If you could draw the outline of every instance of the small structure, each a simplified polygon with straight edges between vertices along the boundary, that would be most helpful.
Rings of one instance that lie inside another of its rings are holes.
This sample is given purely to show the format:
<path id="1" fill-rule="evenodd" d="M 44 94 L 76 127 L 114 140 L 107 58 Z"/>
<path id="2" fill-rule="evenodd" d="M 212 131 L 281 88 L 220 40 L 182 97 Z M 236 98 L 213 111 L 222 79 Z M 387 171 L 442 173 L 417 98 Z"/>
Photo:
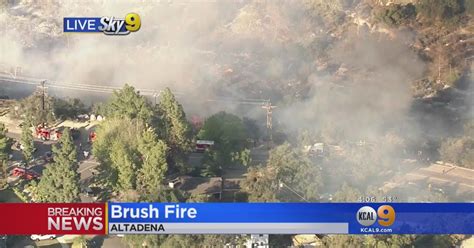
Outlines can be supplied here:
<path id="1" fill-rule="evenodd" d="M 201 177 L 181 176 L 169 182 L 168 185 L 170 188 L 174 188 L 182 190 L 194 195 L 204 195 L 219 200 L 222 198 L 223 180 L 221 177 L 209 177 L 211 178 Z"/>
<path id="2" fill-rule="evenodd" d="M 325 151 L 324 148 L 324 143 L 316 143 L 313 145 L 309 145 L 304 147 L 304 152 L 305 152 L 311 155 L 318 156 L 323 156 Z"/>
<path id="3" fill-rule="evenodd" d="M 197 140 L 196 142 L 195 151 L 198 152 L 203 152 L 210 148 L 210 147 L 214 145 L 214 141 L 208 140 Z"/>
<path id="4" fill-rule="evenodd" d="M 248 240 L 247 239 L 246 246 L 248 248 L 268 248 L 269 246 L 269 235 L 267 234 L 252 234 Z"/>

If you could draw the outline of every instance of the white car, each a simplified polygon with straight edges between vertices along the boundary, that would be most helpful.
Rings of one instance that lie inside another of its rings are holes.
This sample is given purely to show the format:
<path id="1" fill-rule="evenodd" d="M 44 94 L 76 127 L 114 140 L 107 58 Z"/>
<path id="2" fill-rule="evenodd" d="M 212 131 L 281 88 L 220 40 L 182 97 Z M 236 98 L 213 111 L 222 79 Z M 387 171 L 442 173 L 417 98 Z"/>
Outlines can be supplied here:
<path id="1" fill-rule="evenodd" d="M 56 237 L 56 235 L 52 234 L 49 234 L 45 235 L 32 235 L 30 236 L 31 240 L 40 241 L 40 240 L 55 239 Z"/>

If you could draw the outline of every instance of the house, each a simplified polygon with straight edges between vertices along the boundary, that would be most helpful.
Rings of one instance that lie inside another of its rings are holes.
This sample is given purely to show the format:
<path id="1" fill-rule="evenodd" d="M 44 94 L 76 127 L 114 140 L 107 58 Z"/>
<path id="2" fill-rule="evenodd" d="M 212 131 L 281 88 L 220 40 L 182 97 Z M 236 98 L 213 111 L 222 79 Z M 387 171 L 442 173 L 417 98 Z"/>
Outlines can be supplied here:
<path id="1" fill-rule="evenodd" d="M 180 176 L 173 180 L 171 180 L 168 184 L 169 187 L 179 189 L 188 193 L 195 195 L 203 195 L 214 198 L 214 199 L 219 200 L 222 198 L 223 184 L 223 179 L 220 177 L 208 177 L 210 178 L 202 177 Z"/>
<path id="2" fill-rule="evenodd" d="M 395 177 L 391 180 L 385 183 L 380 189 L 385 194 L 389 193 L 398 188 L 413 186 L 411 187 L 425 188 L 431 191 L 436 191 L 445 194 L 445 192 L 454 197 L 461 199 L 472 199 L 474 195 L 473 191 L 474 187 L 474 170 L 467 168 L 461 167 L 448 163 L 438 161 L 426 167 L 416 167 L 402 176 Z"/>

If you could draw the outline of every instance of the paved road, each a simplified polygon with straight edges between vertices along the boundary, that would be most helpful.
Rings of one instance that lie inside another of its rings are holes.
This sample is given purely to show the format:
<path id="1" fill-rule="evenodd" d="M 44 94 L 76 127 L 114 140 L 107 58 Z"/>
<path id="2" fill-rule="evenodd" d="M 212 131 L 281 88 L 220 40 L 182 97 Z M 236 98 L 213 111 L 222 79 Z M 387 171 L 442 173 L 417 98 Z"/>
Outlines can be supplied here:
<path id="1" fill-rule="evenodd" d="M 93 159 L 91 158 L 86 159 L 80 150 L 78 148 L 79 167 L 78 171 L 80 174 L 80 179 L 82 184 L 87 186 L 93 175 L 94 168 L 99 164 Z M 56 144 L 56 141 L 43 141 L 35 138 L 35 146 L 37 149 L 34 154 L 34 158 L 39 158 L 45 155 L 46 152 L 50 152 L 54 144 Z M 7 170 L 8 173 L 17 164 L 22 161 L 23 157 L 22 153 L 18 150 L 14 150 L 12 154 L 13 155 L 12 159 L 9 163 Z M 16 141 L 20 141 L 21 134 L 16 132 L 10 132 L 9 128 L 8 136 L 12 138 Z M 35 163 L 36 165 L 42 167 L 46 167 L 50 165 L 42 159 L 38 159 Z M 75 141 L 77 147 L 79 147 L 79 141 Z M 91 199 L 86 199 L 87 203 L 91 201 Z M 19 131 L 17 128 L 13 130 Z"/>

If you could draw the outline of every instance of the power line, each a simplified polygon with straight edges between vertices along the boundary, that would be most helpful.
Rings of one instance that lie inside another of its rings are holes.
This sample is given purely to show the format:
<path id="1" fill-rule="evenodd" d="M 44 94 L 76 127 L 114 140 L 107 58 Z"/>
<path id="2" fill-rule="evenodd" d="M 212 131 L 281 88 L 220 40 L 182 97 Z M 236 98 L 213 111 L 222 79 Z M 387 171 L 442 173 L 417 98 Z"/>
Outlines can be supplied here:
<path id="1" fill-rule="evenodd" d="M 71 90 L 75 90 L 99 93 L 108 93 L 110 94 L 117 90 L 121 89 L 120 87 L 112 86 L 90 85 L 92 84 L 58 82 L 47 80 L 49 81 L 27 77 L 17 77 L 13 78 L 0 74 L 0 80 L 16 83 L 35 85 L 40 84 L 42 91 L 42 109 L 44 112 L 45 90 L 46 86 L 48 87 Z M 266 110 L 266 124 L 269 141 L 272 142 L 272 110 L 277 107 L 271 104 L 270 100 L 262 99 L 238 99 L 226 97 L 217 97 L 213 99 L 204 99 L 208 102 L 223 102 L 247 105 L 257 105 Z M 137 88 L 136 90 L 142 94 L 154 97 L 154 103 L 156 106 L 157 100 L 163 90 L 149 89 L 143 89 Z M 175 95 L 179 96 L 184 94 L 174 92 Z"/>

